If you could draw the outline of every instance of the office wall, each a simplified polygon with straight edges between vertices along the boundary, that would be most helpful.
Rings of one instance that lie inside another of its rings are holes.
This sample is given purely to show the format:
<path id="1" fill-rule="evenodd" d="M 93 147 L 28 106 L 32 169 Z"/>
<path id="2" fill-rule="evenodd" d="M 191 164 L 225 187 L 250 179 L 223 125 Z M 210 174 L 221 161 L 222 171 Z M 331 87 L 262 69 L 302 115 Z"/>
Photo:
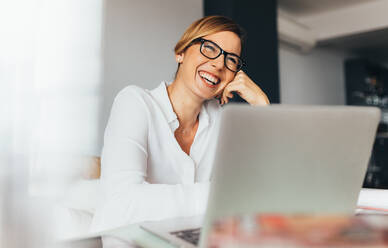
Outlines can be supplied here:
<path id="1" fill-rule="evenodd" d="M 103 41 L 104 72 L 102 93 L 103 99 L 100 122 L 100 142 L 102 145 L 102 137 L 113 100 L 119 91 L 126 86 L 132 84 L 138 85 L 144 88 L 151 89 L 159 85 L 162 80 L 172 80 L 176 70 L 176 65 L 173 50 L 176 43 L 186 28 L 194 21 L 203 16 L 203 0 L 148 0 L 144 1 L 134 0 L 105 0 L 105 23 Z"/>
<path id="2" fill-rule="evenodd" d="M 344 67 L 343 62 L 347 55 L 343 52 L 322 48 L 316 48 L 307 53 L 303 53 L 294 49 L 281 44 L 279 48 L 280 93 L 281 97 L 281 103 L 288 104 L 315 104 L 341 105 L 345 103 Z"/>

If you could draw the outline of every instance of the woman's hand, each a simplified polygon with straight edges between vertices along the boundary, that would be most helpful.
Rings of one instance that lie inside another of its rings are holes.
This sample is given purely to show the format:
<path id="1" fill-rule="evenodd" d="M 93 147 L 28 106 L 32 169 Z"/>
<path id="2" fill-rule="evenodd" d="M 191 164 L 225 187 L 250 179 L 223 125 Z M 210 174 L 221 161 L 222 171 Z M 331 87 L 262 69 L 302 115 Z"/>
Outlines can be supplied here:
<path id="1" fill-rule="evenodd" d="M 238 71 L 234 79 L 226 86 L 221 96 L 221 104 L 225 104 L 228 103 L 229 99 L 233 97 L 232 92 L 237 92 L 237 94 L 250 104 L 254 106 L 262 106 L 267 105 L 270 103 L 268 98 L 266 94 L 262 91 L 260 87 L 255 84 L 243 71 Z"/>

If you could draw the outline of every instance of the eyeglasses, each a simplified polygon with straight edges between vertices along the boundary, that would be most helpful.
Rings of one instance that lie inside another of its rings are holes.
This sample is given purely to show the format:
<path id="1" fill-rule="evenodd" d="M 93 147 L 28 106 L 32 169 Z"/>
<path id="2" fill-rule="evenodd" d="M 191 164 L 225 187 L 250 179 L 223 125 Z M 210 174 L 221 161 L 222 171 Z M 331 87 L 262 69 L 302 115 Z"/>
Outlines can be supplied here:
<path id="1" fill-rule="evenodd" d="M 214 59 L 218 58 L 221 54 L 224 54 L 224 64 L 226 68 L 234 72 L 238 72 L 242 67 L 242 66 L 246 64 L 244 62 L 238 55 L 224 51 L 222 48 L 212 41 L 201 38 L 198 38 L 192 41 L 195 42 L 199 42 L 201 43 L 200 50 L 201 54 L 210 59 Z"/>

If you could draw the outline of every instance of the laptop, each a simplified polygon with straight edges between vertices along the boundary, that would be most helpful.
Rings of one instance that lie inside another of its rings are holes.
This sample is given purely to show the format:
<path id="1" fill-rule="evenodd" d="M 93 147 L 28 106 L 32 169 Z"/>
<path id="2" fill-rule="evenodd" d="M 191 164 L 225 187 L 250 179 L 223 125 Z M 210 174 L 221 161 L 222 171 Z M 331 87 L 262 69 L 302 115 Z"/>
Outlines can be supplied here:
<path id="1" fill-rule="evenodd" d="M 247 215 L 257 213 L 306 214 L 354 214 L 359 194 L 370 157 L 380 116 L 380 109 L 372 107 L 330 106 L 300 106 L 272 105 L 264 107 L 254 107 L 238 104 L 226 106 L 222 114 L 217 147 L 206 213 L 204 217 L 194 217 L 143 223 L 142 228 L 168 241 L 176 247 L 206 247 L 207 236 L 214 221 L 225 216 Z"/>

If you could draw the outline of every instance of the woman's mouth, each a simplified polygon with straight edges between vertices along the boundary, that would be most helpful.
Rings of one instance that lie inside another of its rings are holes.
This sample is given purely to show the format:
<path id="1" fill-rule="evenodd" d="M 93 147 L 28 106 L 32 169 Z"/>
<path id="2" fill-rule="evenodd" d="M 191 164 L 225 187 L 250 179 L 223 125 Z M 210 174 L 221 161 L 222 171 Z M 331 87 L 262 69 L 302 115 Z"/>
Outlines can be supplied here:
<path id="1" fill-rule="evenodd" d="M 216 77 L 216 76 L 204 71 L 199 71 L 199 75 L 207 85 L 211 87 L 214 87 L 221 82 L 220 78 Z"/>

